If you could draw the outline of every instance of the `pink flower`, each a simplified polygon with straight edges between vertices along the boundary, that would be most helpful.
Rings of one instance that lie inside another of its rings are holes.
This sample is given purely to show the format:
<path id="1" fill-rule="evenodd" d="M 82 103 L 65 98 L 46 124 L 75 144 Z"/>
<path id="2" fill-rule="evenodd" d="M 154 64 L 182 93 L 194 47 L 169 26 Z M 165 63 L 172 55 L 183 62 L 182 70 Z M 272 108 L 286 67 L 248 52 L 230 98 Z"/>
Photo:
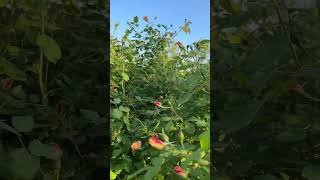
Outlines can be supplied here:
<path id="1" fill-rule="evenodd" d="M 13 80 L 9 78 L 2 80 L 2 86 L 4 90 L 8 91 L 12 88 L 13 82 Z"/>
<path id="2" fill-rule="evenodd" d="M 157 101 L 153 103 L 155 106 L 162 108 L 162 106 L 161 102 Z"/>
<path id="3" fill-rule="evenodd" d="M 146 22 L 150 22 L 148 20 L 148 18 L 149 17 L 145 16 L 143 18 Z"/>
<path id="4" fill-rule="evenodd" d="M 179 166 L 175 166 L 174 171 L 178 174 L 184 177 L 187 177 L 187 173 Z"/>
<path id="5" fill-rule="evenodd" d="M 183 45 L 179 40 L 176 44 L 179 46 L 183 46 Z"/>

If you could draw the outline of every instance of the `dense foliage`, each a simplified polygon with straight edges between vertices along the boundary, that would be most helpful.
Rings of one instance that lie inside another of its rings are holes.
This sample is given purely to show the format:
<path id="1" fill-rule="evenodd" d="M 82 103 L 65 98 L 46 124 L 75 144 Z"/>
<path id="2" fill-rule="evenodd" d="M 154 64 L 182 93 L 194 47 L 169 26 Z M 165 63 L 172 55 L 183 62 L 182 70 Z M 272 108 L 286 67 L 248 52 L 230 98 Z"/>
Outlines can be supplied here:
<path id="1" fill-rule="evenodd" d="M 254 1 L 241 1 L 222 0 L 215 3 L 213 18 L 214 63 L 214 93 L 215 97 L 214 108 L 217 113 L 217 119 L 214 123 L 214 141 L 212 145 L 214 157 L 213 165 L 215 169 L 213 173 L 216 179 L 237 179 L 274 180 L 279 179 L 288 180 L 301 179 L 316 180 L 320 179 L 319 147 L 320 123 L 318 118 L 320 114 L 319 107 L 319 99 L 320 55 L 320 29 L 319 12 L 317 8 L 309 9 L 293 8 L 281 0 Z"/>
<path id="2" fill-rule="evenodd" d="M 106 70 L 103 65 L 106 56 L 105 27 L 106 22 L 104 1 L 99 2 L 95 1 L 51 0 L 0 0 L 0 77 L 1 81 L 0 102 L 0 179 L 9 180 L 34 179 L 56 180 L 61 179 L 99 179 L 96 174 L 101 174 L 107 168 L 106 153 L 107 120 L 106 110 L 106 93 L 107 89 L 105 79 Z"/>
<path id="3" fill-rule="evenodd" d="M 174 31 L 172 26 L 168 26 L 156 23 L 156 18 L 151 20 L 146 17 L 142 18 L 134 17 L 133 21 L 128 23 L 128 28 L 122 38 L 111 37 L 111 51 L 110 55 L 111 71 L 111 82 L 110 86 L 111 108 L 112 153 L 110 179 L 134 179 L 157 180 L 183 178 L 185 174 L 190 179 L 209 179 L 209 145 L 210 140 L 209 121 L 210 114 L 209 101 L 209 63 L 208 58 L 209 40 L 202 40 L 189 45 L 184 45 L 180 42 L 175 40 L 176 35 L 180 32 L 190 33 L 190 22 L 186 20 L 185 25 Z M 153 136 L 155 133 L 159 137 Z M 158 142 L 158 146 L 153 144 Z"/>

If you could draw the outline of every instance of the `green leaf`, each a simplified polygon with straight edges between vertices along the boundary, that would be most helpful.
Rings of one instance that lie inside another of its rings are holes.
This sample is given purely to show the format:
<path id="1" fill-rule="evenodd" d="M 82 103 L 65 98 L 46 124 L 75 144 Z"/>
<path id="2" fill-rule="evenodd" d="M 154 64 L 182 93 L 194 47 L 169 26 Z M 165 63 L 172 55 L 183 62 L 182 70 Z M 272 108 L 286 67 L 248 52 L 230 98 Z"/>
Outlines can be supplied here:
<path id="1" fill-rule="evenodd" d="M 160 170 L 162 165 L 164 162 L 164 158 L 160 157 L 157 157 L 153 159 L 152 162 L 153 165 L 147 172 L 144 176 L 144 179 L 147 180 L 151 180 L 157 175 Z"/>
<path id="2" fill-rule="evenodd" d="M 192 135 L 196 132 L 196 130 L 195 126 L 191 123 L 186 123 L 184 130 L 187 134 Z"/>
<path id="3" fill-rule="evenodd" d="M 210 131 L 206 131 L 204 132 L 198 136 L 200 142 L 201 148 L 205 150 L 206 151 L 208 151 L 210 148 Z"/>
<path id="4" fill-rule="evenodd" d="M 189 101 L 192 97 L 193 93 L 191 92 L 185 92 L 187 93 L 183 93 L 177 101 L 179 105 L 180 104 L 181 105 Z"/>
<path id="5" fill-rule="evenodd" d="M 115 98 L 113 102 L 116 104 L 117 104 L 121 103 L 121 99 L 119 98 Z"/>
<path id="6" fill-rule="evenodd" d="M 35 104 L 40 102 L 41 101 L 39 96 L 35 94 L 31 94 L 29 97 L 29 99 L 32 103 L 36 103 Z"/>
<path id="7" fill-rule="evenodd" d="M 38 35 L 36 39 L 36 43 L 40 48 L 41 50 L 48 59 L 49 61 L 53 63 L 57 63 L 57 62 L 61 57 L 61 51 L 59 46 L 55 40 L 48 36 L 43 34 L 39 35 Z"/>
<path id="8" fill-rule="evenodd" d="M 123 117 L 124 122 L 126 125 L 128 131 L 131 131 L 131 124 L 129 118 L 129 113 L 125 113 L 127 114 Z"/>
<path id="9" fill-rule="evenodd" d="M 26 98 L 26 95 L 22 87 L 22 85 L 17 85 L 19 86 L 15 86 L 11 91 L 11 94 L 17 98 L 23 100 Z"/>
<path id="10" fill-rule="evenodd" d="M 134 18 L 134 22 L 137 23 L 138 23 L 138 16 L 135 16 Z"/>
<path id="11" fill-rule="evenodd" d="M 224 9 L 233 14 L 234 12 L 235 14 L 235 10 L 233 9 L 232 2 L 229 0 L 224 0 L 219 3 Z"/>
<path id="12" fill-rule="evenodd" d="M 42 174 L 43 176 L 43 180 L 55 180 L 56 178 L 55 174 L 51 173 L 44 173 Z M 65 177 L 64 173 L 63 176 L 64 177 Z"/>
<path id="13" fill-rule="evenodd" d="M 31 155 L 23 148 L 17 148 L 19 149 L 15 149 L 12 151 L 10 153 L 11 160 L 9 162 L 9 166 L 12 173 L 15 177 L 15 178 L 19 179 L 32 180 L 36 175 L 40 168 L 40 160 L 37 158 Z"/>
<path id="14" fill-rule="evenodd" d="M 306 138 L 306 134 L 304 130 L 305 129 L 295 128 L 289 128 L 291 129 L 287 129 L 282 132 L 276 136 L 276 139 L 282 142 L 295 142 L 300 141 Z"/>
<path id="15" fill-rule="evenodd" d="M 172 121 L 169 121 L 165 126 L 165 130 L 166 132 L 170 132 L 174 129 L 174 125 Z"/>
<path id="16" fill-rule="evenodd" d="M 194 122 L 197 127 L 206 127 L 208 124 L 206 121 L 199 119 L 195 117 L 192 117 L 188 119 L 188 121 L 193 122 Z"/>
<path id="17" fill-rule="evenodd" d="M 192 90 L 199 84 L 199 80 L 200 82 L 202 78 L 200 70 L 197 71 L 189 76 L 185 83 L 187 85 L 188 89 Z"/>
<path id="18" fill-rule="evenodd" d="M 241 42 L 241 36 L 239 35 L 229 33 L 227 36 L 228 41 L 232 44 L 240 44 Z"/>
<path id="19" fill-rule="evenodd" d="M 32 154 L 36 156 L 45 157 L 49 159 L 55 160 L 59 159 L 60 155 L 54 148 L 52 145 L 43 144 L 41 141 L 37 140 L 34 140 L 29 143 L 28 148 Z"/>
<path id="20" fill-rule="evenodd" d="M 112 152 L 112 159 L 113 159 L 117 157 L 122 153 L 122 149 L 114 149 Z"/>
<path id="21" fill-rule="evenodd" d="M 141 173 L 150 169 L 152 167 L 148 166 L 146 166 L 142 168 L 132 174 L 131 173 L 128 177 L 128 180 L 131 179 Z"/>
<path id="22" fill-rule="evenodd" d="M 290 178 L 288 175 L 282 172 L 279 173 L 283 180 L 289 180 Z"/>
<path id="23" fill-rule="evenodd" d="M 123 72 L 122 71 L 121 75 L 124 81 L 129 81 L 129 77 L 127 73 Z"/>
<path id="24" fill-rule="evenodd" d="M 117 174 L 110 170 L 110 180 L 113 180 L 117 178 Z"/>
<path id="25" fill-rule="evenodd" d="M 214 180 L 231 180 L 231 178 L 224 174 L 215 174 L 213 177 Z"/>
<path id="26" fill-rule="evenodd" d="M 80 112 L 83 117 L 88 120 L 94 123 L 98 123 L 102 122 L 102 119 L 98 113 L 99 112 L 97 112 L 90 110 L 84 109 L 80 109 Z"/>
<path id="27" fill-rule="evenodd" d="M 1 7 L 5 6 L 8 0 L 0 0 L 0 7 Z"/>
<path id="28" fill-rule="evenodd" d="M 308 166 L 304 167 L 302 173 L 303 177 L 307 178 L 309 180 L 319 180 L 320 178 L 320 166 L 318 165 L 306 165 Z"/>
<path id="29" fill-rule="evenodd" d="M 13 128 L 5 123 L 0 121 L 0 129 L 3 129 L 13 133 L 19 136 L 21 136 L 21 134 Z"/>
<path id="30" fill-rule="evenodd" d="M 186 34 L 190 34 L 191 31 L 188 25 L 186 25 L 182 27 L 182 29 Z"/>
<path id="31" fill-rule="evenodd" d="M 244 104 L 237 104 L 229 110 L 230 109 L 221 112 L 221 127 L 224 128 L 229 131 L 233 131 L 238 130 L 248 125 L 253 121 L 256 114 L 259 110 L 262 105 L 263 102 L 261 102 L 253 100 L 249 100 Z"/>
<path id="32" fill-rule="evenodd" d="M 20 15 L 17 20 L 15 25 L 16 29 L 23 31 L 26 31 L 30 25 L 30 21 L 23 15 Z"/>
<path id="33" fill-rule="evenodd" d="M 27 76 L 24 71 L 23 71 L 16 67 L 16 65 L 12 63 L 1 57 L 0 58 L 0 74 L 2 74 L 10 76 L 12 79 L 25 81 L 27 78 Z"/>
<path id="34" fill-rule="evenodd" d="M 210 40 L 206 39 L 202 40 L 201 40 L 198 42 L 200 46 L 203 45 L 210 44 Z"/>
<path id="35" fill-rule="evenodd" d="M 131 110 L 127 107 L 121 106 L 119 108 L 120 111 L 125 112 L 129 112 Z"/>
<path id="36" fill-rule="evenodd" d="M 269 69 L 275 65 L 284 54 L 288 52 L 289 48 L 289 43 L 287 37 L 283 35 L 278 35 L 268 40 L 260 47 L 253 52 L 253 53 L 248 56 L 246 68 L 247 68 L 249 72 L 255 72 L 259 70 L 262 70 Z"/>
<path id="37" fill-rule="evenodd" d="M 33 128 L 34 124 L 34 120 L 33 117 L 29 116 L 16 116 L 12 117 L 12 123 L 13 127 L 14 127 L 20 132 L 30 132 Z"/>
<path id="38" fill-rule="evenodd" d="M 160 120 L 161 121 L 167 122 L 171 120 L 171 117 L 165 116 L 166 117 L 161 117 Z"/>
<path id="39" fill-rule="evenodd" d="M 16 108 L 25 108 L 26 105 L 21 101 L 20 101 L 5 93 L 0 91 L 0 98 L 1 102 L 6 102 L 8 106 Z"/>
<path id="40" fill-rule="evenodd" d="M 254 180 L 281 180 L 279 178 L 273 175 L 267 174 L 266 175 L 262 175 L 256 176 L 252 179 Z"/>
<path id="41" fill-rule="evenodd" d="M 6 48 L 6 49 L 10 55 L 16 56 L 20 55 L 22 51 L 21 48 L 20 48 L 16 46 L 12 46 L 8 45 Z"/>
<path id="42" fill-rule="evenodd" d="M 121 118 L 123 114 L 122 111 L 121 111 L 117 108 L 115 109 L 113 109 L 112 112 L 112 117 L 116 119 L 120 119 Z"/>

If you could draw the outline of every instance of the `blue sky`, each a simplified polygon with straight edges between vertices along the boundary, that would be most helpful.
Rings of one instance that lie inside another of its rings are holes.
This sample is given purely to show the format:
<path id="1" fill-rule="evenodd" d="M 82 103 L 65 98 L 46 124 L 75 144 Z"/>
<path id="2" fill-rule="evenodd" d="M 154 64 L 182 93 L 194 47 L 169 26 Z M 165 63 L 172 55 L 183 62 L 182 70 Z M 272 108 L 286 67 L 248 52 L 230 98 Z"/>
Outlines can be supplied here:
<path id="1" fill-rule="evenodd" d="M 182 32 L 176 38 L 176 40 L 181 41 L 184 45 L 190 44 L 201 39 L 210 39 L 210 0 L 110 0 L 111 32 L 113 32 L 115 23 L 120 23 L 119 29 L 115 35 L 116 37 L 122 36 L 127 26 L 126 22 L 133 20 L 134 16 L 138 16 L 141 23 L 143 16 L 148 16 L 151 21 L 156 15 L 157 17 L 156 22 L 170 26 L 172 24 L 174 28 L 178 28 L 178 27 L 183 25 L 185 17 L 193 23 L 190 26 L 191 32 L 190 34 L 186 34 Z"/>

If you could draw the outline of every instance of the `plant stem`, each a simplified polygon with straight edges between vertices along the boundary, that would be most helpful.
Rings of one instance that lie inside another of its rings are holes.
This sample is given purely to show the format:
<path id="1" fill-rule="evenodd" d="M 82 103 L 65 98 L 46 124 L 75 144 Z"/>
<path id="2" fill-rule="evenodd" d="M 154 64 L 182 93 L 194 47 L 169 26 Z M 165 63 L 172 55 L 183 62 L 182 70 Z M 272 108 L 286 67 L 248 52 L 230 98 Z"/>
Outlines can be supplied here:
<path id="1" fill-rule="evenodd" d="M 42 97 L 42 103 L 45 104 L 46 104 L 47 100 L 46 102 L 46 97 L 44 89 L 43 78 L 43 71 L 44 55 L 42 51 L 40 53 L 40 60 L 38 69 L 39 71 L 38 73 L 39 77 L 39 81 L 40 89 Z M 41 34 L 44 34 L 44 15 L 42 10 L 41 15 Z"/>
<path id="2" fill-rule="evenodd" d="M 277 13 L 279 21 L 282 31 L 284 31 L 286 34 L 289 41 L 290 48 L 291 52 L 293 55 L 298 66 L 301 66 L 301 62 L 294 47 L 292 40 L 291 35 L 289 31 L 289 28 L 285 26 L 285 25 L 282 18 L 281 13 L 280 7 L 277 1 L 278 0 L 273 0 L 273 3 L 276 8 Z"/>

